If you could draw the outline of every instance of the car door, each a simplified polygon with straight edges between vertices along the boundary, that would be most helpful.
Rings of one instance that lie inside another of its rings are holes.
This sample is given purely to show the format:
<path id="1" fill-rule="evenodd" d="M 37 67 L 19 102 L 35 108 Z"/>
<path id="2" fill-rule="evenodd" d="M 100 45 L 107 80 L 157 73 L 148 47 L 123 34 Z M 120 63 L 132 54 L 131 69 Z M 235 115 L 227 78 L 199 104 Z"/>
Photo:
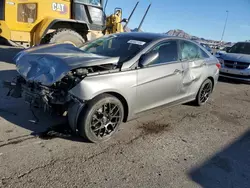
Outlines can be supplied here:
<path id="1" fill-rule="evenodd" d="M 151 109 L 159 106 L 164 105 L 177 100 L 181 97 L 180 93 L 181 89 L 182 79 L 182 73 L 183 69 L 182 64 L 179 60 L 178 51 L 178 42 L 175 40 L 169 40 L 154 46 L 151 50 L 157 50 L 159 54 L 158 58 L 150 63 L 145 67 L 138 69 L 137 74 L 137 105 L 136 113 Z"/>
<path id="2" fill-rule="evenodd" d="M 199 87 L 201 80 L 203 77 L 204 72 L 204 68 L 206 65 L 206 58 L 209 58 L 209 55 L 196 44 L 190 41 L 184 40 L 180 40 L 180 57 L 182 62 L 183 70 L 183 85 L 182 89 L 183 95 L 185 92 L 185 96 L 192 95 L 196 93 L 196 88 Z"/>

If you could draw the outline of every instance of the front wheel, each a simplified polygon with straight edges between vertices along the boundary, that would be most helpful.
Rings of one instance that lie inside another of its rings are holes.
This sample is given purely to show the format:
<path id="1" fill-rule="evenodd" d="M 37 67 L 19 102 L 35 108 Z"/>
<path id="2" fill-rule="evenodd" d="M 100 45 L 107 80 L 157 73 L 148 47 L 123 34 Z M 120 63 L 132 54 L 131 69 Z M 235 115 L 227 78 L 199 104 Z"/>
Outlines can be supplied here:
<path id="1" fill-rule="evenodd" d="M 200 88 L 196 97 L 195 103 L 197 106 L 201 106 L 205 104 L 208 100 L 213 89 L 213 84 L 211 80 L 209 79 L 208 79 L 204 81 Z"/>
<path id="2" fill-rule="evenodd" d="M 86 105 L 86 108 L 84 108 L 80 116 L 78 123 L 78 128 L 80 136 L 81 136 L 90 141 L 95 143 L 105 141 L 109 139 L 118 129 L 119 126 L 123 120 L 124 114 L 124 109 L 122 104 L 120 100 L 113 96 L 108 94 L 103 94 L 95 98 Z"/>

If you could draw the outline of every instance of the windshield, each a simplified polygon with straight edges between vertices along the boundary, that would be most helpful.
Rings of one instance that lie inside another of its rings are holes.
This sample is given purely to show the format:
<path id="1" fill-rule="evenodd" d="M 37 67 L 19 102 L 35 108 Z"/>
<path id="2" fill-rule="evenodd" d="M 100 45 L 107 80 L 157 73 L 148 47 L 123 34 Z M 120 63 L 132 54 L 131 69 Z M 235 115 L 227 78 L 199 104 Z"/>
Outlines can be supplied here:
<path id="1" fill-rule="evenodd" d="M 151 42 L 147 39 L 123 35 L 109 35 L 111 36 L 106 36 L 95 40 L 91 42 L 87 43 L 83 46 L 80 49 L 87 53 L 91 53 L 103 56 L 114 57 L 119 57 L 119 62 L 123 62 L 128 60 L 132 58 L 136 55 L 143 49 L 144 49 L 149 42 Z"/>
<path id="2" fill-rule="evenodd" d="M 223 51 L 227 51 L 231 48 L 230 47 L 226 47 L 221 50 Z"/>
<path id="3" fill-rule="evenodd" d="M 246 54 L 250 54 L 250 43 L 237 43 L 229 49 L 228 53 L 235 53 Z"/>

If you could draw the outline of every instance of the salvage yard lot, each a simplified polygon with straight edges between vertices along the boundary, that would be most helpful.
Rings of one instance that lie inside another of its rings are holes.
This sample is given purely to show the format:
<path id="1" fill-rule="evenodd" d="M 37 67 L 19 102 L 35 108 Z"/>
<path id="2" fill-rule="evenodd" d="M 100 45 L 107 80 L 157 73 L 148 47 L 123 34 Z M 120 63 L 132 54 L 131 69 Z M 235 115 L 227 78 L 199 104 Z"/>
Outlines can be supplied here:
<path id="1" fill-rule="evenodd" d="M 202 107 L 195 107 L 188 105 L 182 105 L 148 114 L 138 119 L 122 125 L 119 132 L 109 141 L 99 144 L 87 143 L 70 133 L 65 123 L 50 117 L 43 113 L 35 111 L 35 115 L 39 118 L 39 122 L 35 124 L 28 120 L 34 120 L 34 116 L 26 103 L 21 99 L 14 99 L 7 96 L 8 90 L 0 88 L 0 187 L 137 187 L 250 187 L 250 134 L 249 130 L 250 110 L 250 87 L 246 84 L 232 81 L 228 82 L 219 82 L 208 104 Z M 10 79 L 16 74 L 15 67 L 11 61 L 12 57 L 20 50 L 14 48 L 0 47 L 0 80 Z M 45 134 L 48 128 L 56 125 L 57 134 L 50 136 Z"/>

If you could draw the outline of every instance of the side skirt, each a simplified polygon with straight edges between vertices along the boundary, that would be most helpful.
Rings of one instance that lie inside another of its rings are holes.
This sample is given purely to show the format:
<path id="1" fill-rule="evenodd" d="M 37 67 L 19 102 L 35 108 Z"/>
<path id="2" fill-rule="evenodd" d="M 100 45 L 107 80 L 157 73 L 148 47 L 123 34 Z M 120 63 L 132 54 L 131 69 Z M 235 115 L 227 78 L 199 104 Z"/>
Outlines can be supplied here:
<path id="1" fill-rule="evenodd" d="M 189 96 L 182 99 L 177 100 L 161 106 L 151 109 L 138 113 L 137 114 L 133 116 L 128 118 L 127 122 L 137 119 L 146 115 L 148 115 L 152 113 L 153 112 L 164 110 L 169 108 L 175 106 L 182 104 L 184 104 L 195 100 L 196 96 L 192 96 L 194 95 L 190 96 Z"/>

